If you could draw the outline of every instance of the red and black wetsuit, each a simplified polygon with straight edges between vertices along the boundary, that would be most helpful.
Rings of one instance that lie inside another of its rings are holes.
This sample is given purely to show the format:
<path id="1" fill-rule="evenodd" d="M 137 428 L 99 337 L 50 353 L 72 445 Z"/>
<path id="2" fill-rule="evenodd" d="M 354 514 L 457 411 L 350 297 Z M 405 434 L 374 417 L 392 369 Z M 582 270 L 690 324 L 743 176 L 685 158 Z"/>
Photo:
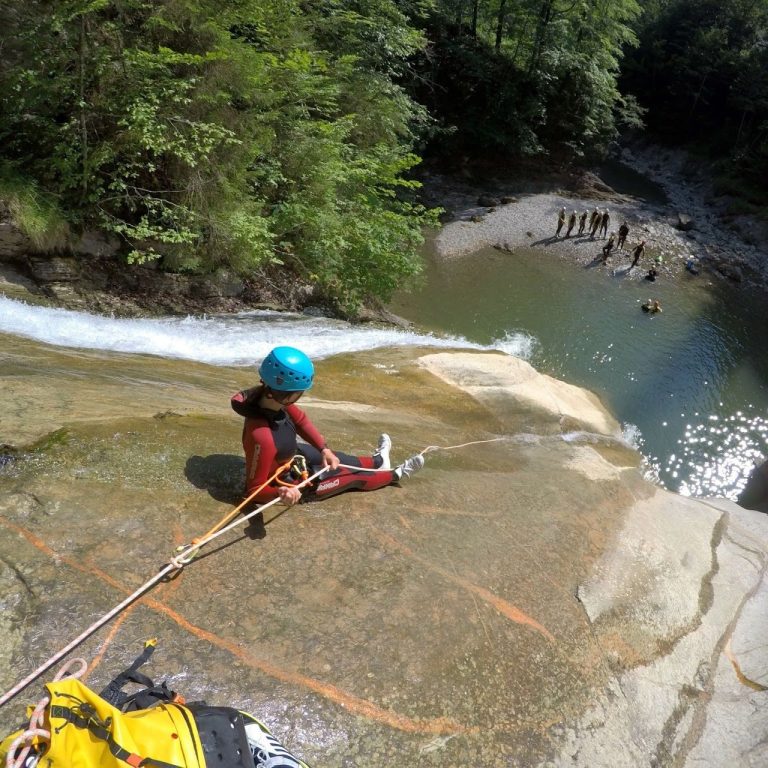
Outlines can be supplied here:
<path id="1" fill-rule="evenodd" d="M 232 410 L 245 417 L 242 440 L 246 461 L 246 496 L 250 494 L 267 480 L 279 467 L 300 452 L 306 459 L 312 475 L 320 469 L 323 462 L 321 452 L 327 445 L 324 438 L 302 409 L 294 404 L 285 406 L 277 411 L 261 408 L 258 403 L 264 392 L 263 385 L 234 394 L 231 399 Z M 358 472 L 345 468 L 340 468 L 335 471 L 328 471 L 311 487 L 313 498 L 326 498 L 348 490 L 372 491 L 390 484 L 397 479 L 391 470 L 376 472 Z M 368 469 L 375 469 L 382 464 L 379 456 L 358 457 L 335 451 L 341 463 Z M 264 487 L 254 499 L 261 504 L 270 501 L 278 496 L 279 485 L 273 483 Z M 297 435 L 307 442 L 298 443 Z"/>

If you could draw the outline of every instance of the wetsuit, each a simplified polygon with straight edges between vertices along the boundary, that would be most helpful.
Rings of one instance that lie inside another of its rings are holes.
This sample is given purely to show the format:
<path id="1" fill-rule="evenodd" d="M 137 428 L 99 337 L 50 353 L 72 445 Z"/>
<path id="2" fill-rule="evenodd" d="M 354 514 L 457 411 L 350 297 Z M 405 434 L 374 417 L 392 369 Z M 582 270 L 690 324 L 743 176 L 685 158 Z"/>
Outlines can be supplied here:
<path id="1" fill-rule="evenodd" d="M 565 223 L 565 212 L 561 211 L 558 216 L 558 221 L 556 233 L 556 237 L 559 236 L 562 228 Z"/>
<path id="2" fill-rule="evenodd" d="M 235 393 L 231 399 L 231 406 L 237 413 L 245 417 L 242 440 L 246 461 L 246 496 L 268 480 L 281 464 L 291 460 L 298 453 L 306 458 L 311 475 L 323 467 L 322 451 L 327 445 L 323 437 L 302 409 L 294 404 L 285 406 L 277 411 L 261 408 L 258 403 L 264 391 L 262 386 Z M 358 472 L 345 468 L 340 468 L 335 471 L 328 471 L 312 483 L 310 498 L 326 498 L 348 490 L 372 491 L 393 483 L 397 478 L 391 470 L 376 472 Z M 341 463 L 375 470 L 383 462 L 380 456 L 358 457 L 335 451 Z M 270 501 L 278 496 L 279 485 L 273 482 L 263 488 L 254 499 L 261 504 Z M 301 437 L 306 443 L 298 443 L 297 436 Z"/>

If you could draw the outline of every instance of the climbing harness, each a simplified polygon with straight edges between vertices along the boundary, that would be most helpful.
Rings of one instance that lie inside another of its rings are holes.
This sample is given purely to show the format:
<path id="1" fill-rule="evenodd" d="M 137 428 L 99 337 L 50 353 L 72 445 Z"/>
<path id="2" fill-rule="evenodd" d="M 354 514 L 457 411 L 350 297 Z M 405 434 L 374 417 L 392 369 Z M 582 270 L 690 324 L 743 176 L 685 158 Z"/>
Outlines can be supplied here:
<path id="1" fill-rule="evenodd" d="M 295 454 L 287 469 L 276 477 L 275 481 L 278 485 L 286 487 L 294 487 L 309 477 L 309 471 L 305 455 L 300 454 Z"/>
<path id="2" fill-rule="evenodd" d="M 0 759 L 6 768 L 33 768 L 39 764 L 52 768 L 70 768 L 73 764 L 114 768 L 147 766 L 157 768 L 309 768 L 276 739 L 265 725 L 250 715 L 229 707 L 211 706 L 201 701 L 187 703 L 182 696 L 170 690 L 165 681 L 158 685 L 138 670 L 152 655 L 157 641 L 149 640 L 138 658 L 98 694 L 79 680 L 88 667 L 84 659 L 72 659 L 45 688 L 47 693 L 34 709 L 28 726 L 0 741 Z M 145 687 L 131 695 L 122 690 L 129 681 Z M 76 662 L 81 667 L 69 675 L 67 670 Z"/>

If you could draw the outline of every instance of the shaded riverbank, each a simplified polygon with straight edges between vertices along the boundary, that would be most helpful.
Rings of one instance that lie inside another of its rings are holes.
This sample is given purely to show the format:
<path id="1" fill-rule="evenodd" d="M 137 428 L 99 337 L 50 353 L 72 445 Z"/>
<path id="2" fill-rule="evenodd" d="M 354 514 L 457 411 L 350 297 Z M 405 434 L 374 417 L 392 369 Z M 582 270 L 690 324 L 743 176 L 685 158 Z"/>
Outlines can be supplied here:
<path id="1" fill-rule="evenodd" d="M 716 196 L 704 170 L 691 171 L 692 162 L 685 153 L 635 143 L 622 149 L 617 159 L 607 166 L 605 175 L 617 188 L 609 187 L 597 174 L 585 171 L 548 176 L 538 183 L 512 176 L 464 177 L 446 177 L 437 173 L 425 175 L 425 193 L 431 202 L 446 207 L 445 226 L 436 236 L 435 247 L 439 257 L 454 258 L 489 246 L 507 250 L 531 245 L 584 265 L 599 256 L 606 239 L 585 237 L 555 238 L 558 211 L 565 206 L 568 217 L 574 209 L 578 214 L 597 208 L 610 211 L 609 233 L 616 231 L 624 219 L 631 229 L 624 252 L 614 254 L 606 268 L 628 267 L 630 249 L 641 240 L 646 240 L 645 267 L 661 256 L 660 270 L 668 279 L 685 278 L 685 263 L 693 258 L 707 277 L 758 286 L 764 291 L 768 286 L 768 256 L 760 222 L 748 217 L 735 217 L 728 213 L 728 199 Z"/>

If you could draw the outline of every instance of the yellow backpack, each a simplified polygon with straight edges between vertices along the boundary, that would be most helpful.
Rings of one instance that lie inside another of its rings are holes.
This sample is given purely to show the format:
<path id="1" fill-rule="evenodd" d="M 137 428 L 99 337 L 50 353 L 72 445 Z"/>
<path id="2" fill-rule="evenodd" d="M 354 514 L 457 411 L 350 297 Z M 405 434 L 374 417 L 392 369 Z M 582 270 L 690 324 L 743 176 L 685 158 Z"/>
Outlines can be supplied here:
<path id="1" fill-rule="evenodd" d="M 143 766 L 161 768 L 309 768 L 306 764 L 287 751 L 257 719 L 233 708 L 209 706 L 203 702 L 187 704 L 164 686 L 152 686 L 130 696 L 123 694 L 121 680 L 149 679 L 129 668 L 98 695 L 78 679 L 68 678 L 45 685 L 51 702 L 46 706 L 45 727 L 50 733 L 50 740 L 35 737 L 33 751 L 23 762 L 24 768 L 119 768 Z M 13 742 L 23 729 L 0 741 L 0 765 L 4 765 Z M 116 707 L 103 698 L 104 694 L 114 699 L 122 699 Z M 149 708 L 143 708 L 137 701 L 150 703 Z"/>

